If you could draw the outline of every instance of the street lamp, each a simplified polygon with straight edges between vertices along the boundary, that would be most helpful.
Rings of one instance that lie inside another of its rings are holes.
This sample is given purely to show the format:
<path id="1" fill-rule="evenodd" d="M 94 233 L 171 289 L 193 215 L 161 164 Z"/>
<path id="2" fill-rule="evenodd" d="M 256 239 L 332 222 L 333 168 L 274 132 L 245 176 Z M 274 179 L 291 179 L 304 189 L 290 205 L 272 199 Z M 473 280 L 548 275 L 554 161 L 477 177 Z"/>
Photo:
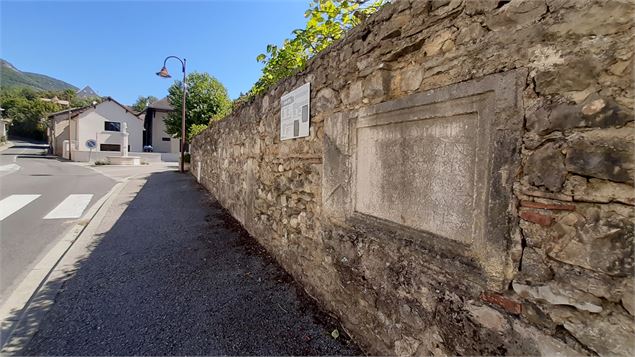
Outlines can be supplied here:
<path id="1" fill-rule="evenodd" d="M 174 56 L 169 56 L 165 58 L 163 66 L 160 71 L 155 74 L 163 78 L 172 78 L 168 71 L 166 67 L 166 63 L 168 59 L 172 58 L 176 59 L 180 61 L 182 65 L 183 78 L 182 85 L 183 92 L 182 107 L 181 134 L 181 151 L 180 170 L 183 174 L 185 172 L 184 165 L 184 154 L 186 139 L 185 115 L 186 95 L 186 59 L 184 58 L 182 59 L 178 57 Z"/>

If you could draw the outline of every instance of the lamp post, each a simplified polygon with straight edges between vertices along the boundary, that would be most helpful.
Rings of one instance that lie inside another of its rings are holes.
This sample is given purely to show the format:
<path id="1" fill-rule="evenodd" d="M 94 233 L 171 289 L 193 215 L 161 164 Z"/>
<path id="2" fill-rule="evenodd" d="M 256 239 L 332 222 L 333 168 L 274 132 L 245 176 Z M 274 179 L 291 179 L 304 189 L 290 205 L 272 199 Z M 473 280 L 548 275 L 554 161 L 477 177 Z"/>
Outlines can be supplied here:
<path id="1" fill-rule="evenodd" d="M 186 140 L 185 112 L 186 98 L 186 59 L 184 58 L 182 59 L 178 57 L 174 56 L 169 56 L 165 58 L 163 66 L 160 71 L 155 74 L 163 78 L 172 78 L 168 71 L 166 67 L 166 63 L 168 59 L 173 58 L 178 60 L 181 62 L 182 66 L 183 79 L 182 84 L 183 95 L 182 102 L 182 109 L 181 132 L 181 153 L 180 168 L 180 172 L 185 173 L 184 164 L 184 152 Z"/>

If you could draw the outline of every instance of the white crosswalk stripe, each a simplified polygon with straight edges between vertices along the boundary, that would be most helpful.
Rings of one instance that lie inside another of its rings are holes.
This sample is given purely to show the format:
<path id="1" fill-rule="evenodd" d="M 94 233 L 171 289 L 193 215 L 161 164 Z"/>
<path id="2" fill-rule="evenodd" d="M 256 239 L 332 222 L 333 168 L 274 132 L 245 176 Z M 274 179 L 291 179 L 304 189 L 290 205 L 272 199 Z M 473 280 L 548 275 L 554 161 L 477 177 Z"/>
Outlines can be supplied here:
<path id="1" fill-rule="evenodd" d="M 15 194 L 5 198 L 0 201 L 0 222 L 12 214 L 24 207 L 42 195 L 36 194 Z"/>
<path id="2" fill-rule="evenodd" d="M 92 194 L 71 194 L 55 208 L 46 215 L 43 219 L 62 219 L 77 218 L 81 217 L 83 212 L 90 202 L 93 196 Z"/>

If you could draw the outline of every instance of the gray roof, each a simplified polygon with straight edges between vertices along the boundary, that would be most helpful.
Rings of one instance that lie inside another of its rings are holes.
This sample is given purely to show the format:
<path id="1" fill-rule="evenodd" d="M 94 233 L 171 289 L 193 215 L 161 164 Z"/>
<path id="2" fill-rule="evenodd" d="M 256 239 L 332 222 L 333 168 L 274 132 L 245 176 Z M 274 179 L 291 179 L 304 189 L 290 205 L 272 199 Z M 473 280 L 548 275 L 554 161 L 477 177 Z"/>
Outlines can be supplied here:
<path id="1" fill-rule="evenodd" d="M 92 105 L 91 105 L 79 108 L 73 108 L 67 109 L 49 114 L 48 117 L 49 118 L 62 114 L 69 113 L 70 111 L 71 116 L 74 116 L 92 107 Z"/>
<path id="2" fill-rule="evenodd" d="M 100 103 L 79 108 L 72 108 L 49 114 L 48 117 L 49 118 L 62 114 L 70 113 L 71 117 L 74 117 L 91 108 L 95 108 L 99 105 L 105 102 L 109 101 L 113 102 L 123 108 L 127 112 L 138 118 L 134 111 L 129 107 L 124 105 L 112 98 L 112 97 L 108 96 L 103 99 L 105 100 Z"/>
<path id="3" fill-rule="evenodd" d="M 169 111 L 173 110 L 173 108 L 169 103 L 167 96 L 163 98 L 150 104 L 148 107 L 153 109 L 160 110 L 164 110 Z"/>

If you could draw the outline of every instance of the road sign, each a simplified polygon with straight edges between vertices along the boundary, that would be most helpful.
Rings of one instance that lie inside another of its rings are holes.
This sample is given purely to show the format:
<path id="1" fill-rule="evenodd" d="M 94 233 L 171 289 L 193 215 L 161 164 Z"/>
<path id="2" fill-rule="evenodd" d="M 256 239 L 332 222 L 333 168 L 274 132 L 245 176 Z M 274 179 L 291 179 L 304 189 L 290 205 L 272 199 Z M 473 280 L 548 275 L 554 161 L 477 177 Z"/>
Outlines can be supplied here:
<path id="1" fill-rule="evenodd" d="M 92 139 L 88 139 L 85 144 L 87 148 L 92 149 L 96 148 L 97 143 L 96 140 Z"/>

